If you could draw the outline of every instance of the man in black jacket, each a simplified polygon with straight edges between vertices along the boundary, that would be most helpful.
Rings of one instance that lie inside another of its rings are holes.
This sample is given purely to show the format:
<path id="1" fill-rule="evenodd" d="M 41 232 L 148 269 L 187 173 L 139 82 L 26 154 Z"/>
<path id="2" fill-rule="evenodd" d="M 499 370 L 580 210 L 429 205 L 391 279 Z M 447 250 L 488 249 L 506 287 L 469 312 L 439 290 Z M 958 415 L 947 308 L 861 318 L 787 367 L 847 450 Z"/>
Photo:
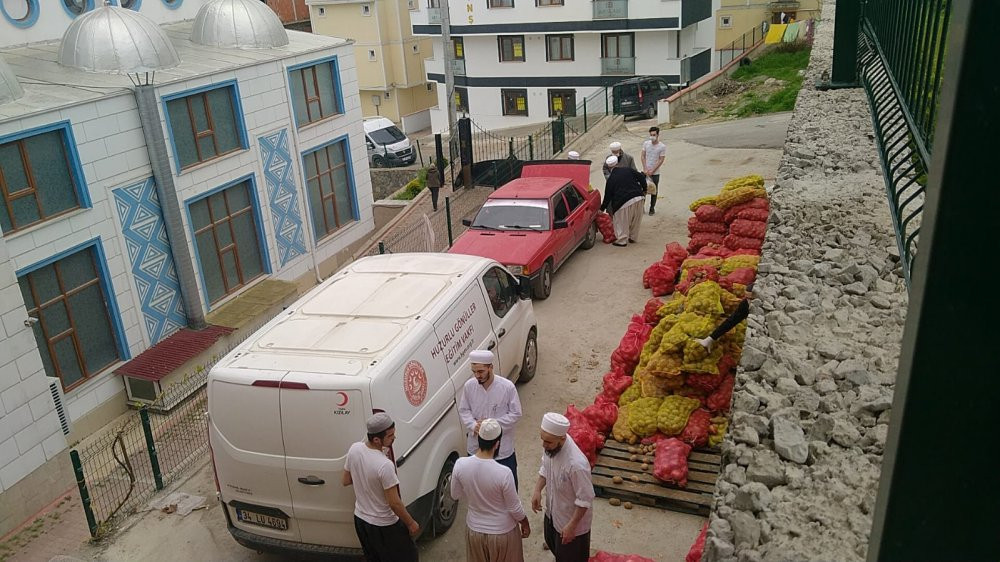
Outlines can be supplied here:
<path id="1" fill-rule="evenodd" d="M 645 200 L 646 184 L 644 175 L 629 167 L 621 166 L 616 156 L 612 155 L 608 157 L 605 164 L 611 171 L 607 180 L 601 209 L 607 211 L 612 215 L 616 238 L 613 245 L 621 247 L 627 246 L 629 242 L 633 243 L 637 241 L 642 216 L 643 204 Z"/>

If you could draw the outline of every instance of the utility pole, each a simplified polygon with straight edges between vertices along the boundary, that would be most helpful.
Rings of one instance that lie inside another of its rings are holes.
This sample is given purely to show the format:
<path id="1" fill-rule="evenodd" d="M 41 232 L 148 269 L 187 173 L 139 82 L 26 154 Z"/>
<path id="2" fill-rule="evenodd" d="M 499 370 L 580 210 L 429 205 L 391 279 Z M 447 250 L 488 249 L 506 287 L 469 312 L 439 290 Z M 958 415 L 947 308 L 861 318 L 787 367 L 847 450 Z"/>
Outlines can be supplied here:
<path id="1" fill-rule="evenodd" d="M 454 96 L 454 80 L 453 67 L 454 47 L 452 43 L 450 31 L 450 15 L 449 0 L 438 0 L 441 4 L 441 32 L 444 56 L 443 57 L 446 94 L 446 108 L 448 120 L 449 138 L 449 145 L 451 142 L 451 136 L 453 131 L 455 131 L 456 111 Z M 449 158 L 452 157 L 449 150 Z"/>

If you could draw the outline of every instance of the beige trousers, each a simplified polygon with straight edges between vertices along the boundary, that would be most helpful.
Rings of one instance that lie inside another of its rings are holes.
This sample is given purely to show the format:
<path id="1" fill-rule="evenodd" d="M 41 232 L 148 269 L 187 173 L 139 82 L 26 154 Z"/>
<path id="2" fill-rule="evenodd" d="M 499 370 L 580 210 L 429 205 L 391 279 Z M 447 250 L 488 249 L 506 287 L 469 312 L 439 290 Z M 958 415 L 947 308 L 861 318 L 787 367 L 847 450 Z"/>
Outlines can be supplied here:
<path id="1" fill-rule="evenodd" d="M 633 198 L 626 202 L 613 216 L 613 224 L 616 236 L 616 244 L 627 244 L 629 240 L 638 241 L 638 237 L 643 213 L 643 205 L 645 200 L 645 196 Z"/>
<path id="2" fill-rule="evenodd" d="M 484 534 L 466 528 L 467 552 L 467 562 L 524 562 L 523 545 L 519 526 L 515 526 L 510 532 L 502 535 Z"/>

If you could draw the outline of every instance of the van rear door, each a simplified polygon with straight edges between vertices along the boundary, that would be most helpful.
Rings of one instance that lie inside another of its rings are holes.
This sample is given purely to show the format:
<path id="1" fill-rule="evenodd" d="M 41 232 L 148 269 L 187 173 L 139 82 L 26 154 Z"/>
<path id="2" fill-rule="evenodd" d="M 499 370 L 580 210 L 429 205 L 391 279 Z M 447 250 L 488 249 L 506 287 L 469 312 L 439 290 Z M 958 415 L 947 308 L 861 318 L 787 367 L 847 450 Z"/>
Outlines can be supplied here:
<path id="1" fill-rule="evenodd" d="M 285 373 L 260 371 L 249 377 L 244 369 L 217 368 L 212 371 L 208 386 L 209 436 L 222 498 L 234 526 L 251 533 L 296 542 L 300 540 L 286 475 L 278 385 Z"/>
<path id="2" fill-rule="evenodd" d="M 365 422 L 372 409 L 367 400 L 369 382 L 367 378 L 316 373 L 293 373 L 286 376 L 281 385 L 280 398 L 283 437 L 287 471 L 287 486 L 290 491 L 297 525 L 304 543 L 350 548 L 360 548 L 353 521 L 355 496 L 353 487 L 343 487 L 341 482 L 347 451 L 352 444 L 365 439 Z"/>

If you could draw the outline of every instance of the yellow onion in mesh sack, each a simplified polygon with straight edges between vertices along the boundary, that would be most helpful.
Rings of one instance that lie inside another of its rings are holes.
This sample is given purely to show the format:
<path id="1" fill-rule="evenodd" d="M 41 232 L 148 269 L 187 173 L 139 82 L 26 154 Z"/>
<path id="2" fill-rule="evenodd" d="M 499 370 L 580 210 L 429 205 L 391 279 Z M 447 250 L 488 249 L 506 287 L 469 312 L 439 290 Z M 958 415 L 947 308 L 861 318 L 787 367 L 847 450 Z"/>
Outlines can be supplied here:
<path id="1" fill-rule="evenodd" d="M 692 202 L 689 206 L 690 211 L 694 212 L 699 207 L 703 205 L 716 205 L 716 196 L 707 196 L 705 197 L 699 198 Z"/>
<path id="2" fill-rule="evenodd" d="M 657 415 L 661 402 L 665 399 L 659 398 L 651 397 L 649 398 L 641 398 L 629 404 L 629 410 L 628 423 L 629 427 L 634 433 L 640 437 L 647 437 L 653 435 L 657 429 Z"/>
<path id="3" fill-rule="evenodd" d="M 723 289 L 716 282 L 708 280 L 691 287 L 688 291 L 687 298 L 685 304 L 685 312 L 688 312 L 712 316 L 721 316 L 725 314 L 725 311 L 721 301 Z"/>
<path id="4" fill-rule="evenodd" d="M 764 180 L 762 176 L 758 175 L 749 175 L 732 179 L 724 184 L 722 191 L 729 191 L 741 187 L 747 187 L 764 188 Z"/>
<path id="5" fill-rule="evenodd" d="M 680 376 L 673 376 L 661 377 L 647 372 L 639 374 L 637 377 L 642 389 L 642 397 L 647 397 L 662 398 L 669 395 L 684 384 L 684 379 Z"/>
<path id="6" fill-rule="evenodd" d="M 629 404 L 635 400 L 641 397 L 641 386 L 633 380 L 633 383 L 619 396 L 618 405 L 622 407 Z"/>
<path id="7" fill-rule="evenodd" d="M 629 413 L 629 406 L 626 405 L 619 408 L 618 417 L 612 428 L 612 437 L 618 442 L 633 444 L 638 442 L 639 438 L 629 427 L 628 421 Z"/>
<path id="8" fill-rule="evenodd" d="M 665 435 L 671 436 L 680 434 L 683 430 L 691 413 L 700 407 L 701 403 L 698 399 L 676 395 L 672 395 L 663 399 L 658 409 L 657 416 L 657 428 Z"/>
<path id="9" fill-rule="evenodd" d="M 760 256 L 755 255 L 737 254 L 724 259 L 721 267 L 719 273 L 724 276 L 739 268 L 751 268 L 756 270 L 759 264 Z"/>

